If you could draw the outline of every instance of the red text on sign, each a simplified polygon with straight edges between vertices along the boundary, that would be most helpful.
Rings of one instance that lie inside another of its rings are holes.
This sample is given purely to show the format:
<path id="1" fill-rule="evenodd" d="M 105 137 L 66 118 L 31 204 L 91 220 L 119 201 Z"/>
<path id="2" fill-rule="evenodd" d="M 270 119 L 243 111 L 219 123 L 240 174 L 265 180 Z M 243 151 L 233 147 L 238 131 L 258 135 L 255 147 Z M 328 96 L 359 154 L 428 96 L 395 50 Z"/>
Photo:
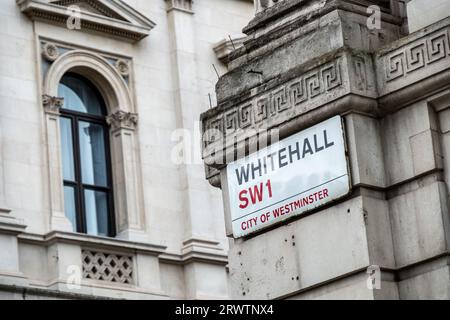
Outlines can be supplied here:
<path id="1" fill-rule="evenodd" d="M 257 203 L 262 202 L 267 190 L 267 195 L 269 199 L 273 197 L 272 190 L 271 182 L 269 179 L 265 184 L 262 182 L 258 185 L 253 186 L 247 189 L 242 190 L 239 194 L 240 208 L 243 209 L 247 208 L 250 204 L 254 205 Z"/>

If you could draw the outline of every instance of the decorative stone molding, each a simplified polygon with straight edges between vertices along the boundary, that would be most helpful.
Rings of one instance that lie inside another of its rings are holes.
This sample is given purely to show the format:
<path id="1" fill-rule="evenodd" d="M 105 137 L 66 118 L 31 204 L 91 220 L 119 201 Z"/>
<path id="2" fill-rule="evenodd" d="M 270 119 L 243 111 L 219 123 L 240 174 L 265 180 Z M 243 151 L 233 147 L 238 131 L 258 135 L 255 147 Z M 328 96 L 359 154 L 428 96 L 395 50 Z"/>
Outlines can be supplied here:
<path id="1" fill-rule="evenodd" d="M 209 110 L 201 115 L 203 138 L 203 146 L 202 155 L 206 165 L 206 175 L 211 184 L 215 186 L 221 186 L 218 177 L 219 169 L 234 158 L 235 151 L 242 154 L 249 144 L 267 143 L 268 139 L 281 139 L 289 135 L 289 126 L 277 132 L 272 129 L 279 129 L 288 121 L 305 122 L 313 117 L 324 119 L 326 113 L 320 107 L 327 105 L 334 105 L 335 111 L 347 112 L 353 110 L 376 115 L 378 111 L 376 102 L 377 94 L 375 77 L 371 71 L 374 67 L 370 54 L 344 49 L 325 57 L 315 64 L 301 65 L 291 70 L 278 78 L 262 83 L 258 86 L 250 89 L 247 94 L 239 94 L 222 101 L 217 107 Z M 308 117 L 300 117 L 307 113 Z M 326 116 L 335 116 L 331 113 Z"/>
<path id="2" fill-rule="evenodd" d="M 386 61 L 386 81 L 389 82 L 393 81 L 400 77 L 404 77 L 415 71 L 426 67 L 426 66 L 447 58 L 450 54 L 449 40 L 450 29 L 447 29 L 429 36 L 406 46 L 389 54 L 385 57 Z"/>
<path id="3" fill-rule="evenodd" d="M 188 13 L 194 13 L 193 10 L 193 1 L 191 0 L 166 0 L 167 4 L 167 12 L 174 10 L 182 11 Z"/>
<path id="4" fill-rule="evenodd" d="M 120 110 L 112 114 L 107 117 L 107 123 L 110 125 L 113 130 L 115 130 L 123 128 L 133 130 L 136 128 L 138 121 L 138 114 L 134 113 L 126 112 Z"/>
<path id="5" fill-rule="evenodd" d="M 111 35 L 127 41 L 136 42 L 148 36 L 151 30 L 155 27 L 155 23 L 144 16 L 121 1 L 117 0 L 87 0 L 82 2 L 66 0 L 54 2 L 33 0 L 16 0 L 21 11 L 33 20 L 38 20 L 67 27 L 67 23 L 72 17 L 73 12 L 68 8 L 72 5 L 77 5 L 81 10 L 76 18 L 80 19 L 80 31 L 93 31 Z"/>
<path id="6" fill-rule="evenodd" d="M 14 215 L 10 214 L 10 210 L 1 210 L 0 213 L 0 234 L 12 234 L 16 235 L 20 234 L 24 232 L 27 226 L 22 219 L 17 219 Z"/>
<path id="7" fill-rule="evenodd" d="M 320 97 L 339 88 L 342 84 L 341 67 L 342 61 L 339 59 L 310 71 L 282 85 L 261 94 L 250 101 L 241 104 L 226 111 L 218 116 L 206 120 L 205 125 L 205 130 L 207 133 L 205 144 L 206 148 L 209 144 L 221 142 L 222 138 L 233 134 L 240 130 L 249 128 L 256 129 L 262 124 L 266 123 L 280 114 L 297 109 L 299 111 L 304 110 L 306 105 L 312 100 Z M 262 125 L 264 128 L 269 126 Z"/>
<path id="8" fill-rule="evenodd" d="M 83 278 L 88 279 L 128 284 L 134 284 L 133 260 L 132 256 L 98 252 L 90 250 L 82 250 L 82 264 Z"/>
<path id="9" fill-rule="evenodd" d="M 50 62 L 55 62 L 53 61 L 57 60 L 60 55 L 58 47 L 55 44 L 51 43 L 45 43 L 42 48 L 42 54 L 45 59 Z"/>
<path id="10" fill-rule="evenodd" d="M 378 82 L 380 97 L 388 94 L 427 77 L 450 68 L 450 18 L 447 18 L 424 30 L 403 39 L 399 42 L 393 44 L 376 55 Z"/>
<path id="11" fill-rule="evenodd" d="M 112 110 L 121 109 L 127 112 L 132 112 L 134 108 L 132 98 L 127 84 L 116 68 L 112 65 L 103 57 L 93 52 L 75 49 L 61 55 L 59 59 L 51 65 L 45 76 L 43 86 L 44 94 L 51 96 L 57 96 L 59 82 L 65 73 L 76 68 L 78 73 L 92 80 L 95 85 L 100 88 L 108 106 Z M 128 108 L 125 110 L 122 108 Z"/>
<path id="12" fill-rule="evenodd" d="M 115 64 L 115 66 L 121 75 L 125 77 L 129 76 L 130 72 L 130 70 L 129 63 L 126 61 L 122 59 L 118 59 Z"/>
<path id="13" fill-rule="evenodd" d="M 78 55 L 80 51 L 87 52 L 77 46 L 59 42 L 59 41 L 47 38 L 40 38 L 41 51 L 43 59 L 42 58 L 42 63 L 49 62 L 50 65 L 57 60 L 60 56 L 66 56 L 69 52 Z M 123 57 L 116 55 L 113 53 L 111 54 L 103 52 L 95 51 L 89 51 L 91 55 L 96 57 L 97 60 L 104 59 L 101 63 L 107 63 L 111 65 L 125 80 L 125 84 L 130 87 L 130 82 L 128 78 L 132 77 L 131 61 L 132 59 L 128 57 Z M 45 78 L 46 74 L 44 72 L 41 77 Z"/>
<path id="14" fill-rule="evenodd" d="M 137 252 L 139 252 L 151 256 L 158 256 L 166 251 L 167 247 L 162 245 L 156 244 L 149 241 L 145 242 L 141 242 L 129 241 L 124 239 L 108 238 L 79 233 L 55 231 L 53 231 L 43 235 L 39 235 L 31 233 L 24 233 L 19 235 L 20 241 L 47 247 L 54 243 L 63 243 L 81 246 L 84 248 L 89 248 L 90 251 L 101 252 L 105 251 L 112 252 L 120 252 L 124 255 L 130 256 Z"/>
<path id="15" fill-rule="evenodd" d="M 42 97 L 43 104 L 44 108 L 44 110 L 47 114 L 58 115 L 60 114 L 60 108 L 62 108 L 64 103 L 64 98 L 56 97 L 44 94 Z"/>

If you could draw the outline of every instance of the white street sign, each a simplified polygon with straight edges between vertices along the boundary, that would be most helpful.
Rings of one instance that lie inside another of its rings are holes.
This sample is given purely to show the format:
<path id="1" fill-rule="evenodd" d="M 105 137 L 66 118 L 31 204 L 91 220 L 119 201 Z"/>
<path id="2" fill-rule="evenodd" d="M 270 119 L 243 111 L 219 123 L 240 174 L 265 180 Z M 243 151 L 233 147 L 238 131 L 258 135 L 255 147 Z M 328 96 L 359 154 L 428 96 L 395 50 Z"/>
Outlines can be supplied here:
<path id="1" fill-rule="evenodd" d="M 344 132 L 341 118 L 337 116 L 300 132 L 244 158 L 229 164 L 227 168 L 227 173 L 229 200 L 234 238 L 245 236 L 316 208 L 346 195 L 350 192 L 350 180 L 344 140 Z"/>

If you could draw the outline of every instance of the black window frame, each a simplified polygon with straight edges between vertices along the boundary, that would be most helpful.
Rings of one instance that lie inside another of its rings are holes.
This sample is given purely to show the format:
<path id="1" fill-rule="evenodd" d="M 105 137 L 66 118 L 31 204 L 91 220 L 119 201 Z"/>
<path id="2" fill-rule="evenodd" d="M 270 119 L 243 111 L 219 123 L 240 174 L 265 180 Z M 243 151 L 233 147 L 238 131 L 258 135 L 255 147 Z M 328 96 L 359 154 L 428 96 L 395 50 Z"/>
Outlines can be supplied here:
<path id="1" fill-rule="evenodd" d="M 114 195 L 112 173 L 111 152 L 109 128 L 106 119 L 106 115 L 98 115 L 80 112 L 68 109 L 64 105 L 60 110 L 60 117 L 70 119 L 72 132 L 72 140 L 75 181 L 66 180 L 63 178 L 64 187 L 71 187 L 74 189 L 75 211 L 77 225 L 76 232 L 80 233 L 87 234 L 86 210 L 85 203 L 85 190 L 103 192 L 107 194 L 107 202 L 108 230 L 107 237 L 115 237 L 117 233 L 116 228 L 114 201 Z M 105 187 L 92 185 L 83 183 L 82 175 L 81 158 L 79 135 L 79 122 L 84 122 L 99 125 L 104 128 L 104 138 L 107 178 L 107 186 Z M 95 86 L 86 78 L 77 74 L 67 72 L 64 76 L 74 77 L 82 81 L 94 91 L 102 105 L 105 114 L 107 109 L 103 97 Z"/>

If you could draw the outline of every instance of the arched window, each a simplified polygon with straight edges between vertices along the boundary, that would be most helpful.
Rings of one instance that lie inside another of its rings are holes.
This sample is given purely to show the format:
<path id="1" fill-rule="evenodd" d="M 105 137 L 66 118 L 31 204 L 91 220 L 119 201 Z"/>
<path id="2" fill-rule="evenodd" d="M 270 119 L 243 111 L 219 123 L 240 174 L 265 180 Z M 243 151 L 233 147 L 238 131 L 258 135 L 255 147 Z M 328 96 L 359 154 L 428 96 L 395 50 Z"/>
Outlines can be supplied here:
<path id="1" fill-rule="evenodd" d="M 61 145 L 63 170 L 65 214 L 72 223 L 75 232 L 86 233 L 91 235 L 108 236 L 115 236 L 111 166 L 108 128 L 106 121 L 106 106 L 100 93 L 90 81 L 80 75 L 68 73 L 62 79 L 58 87 L 58 96 L 64 98 L 64 104 L 60 111 Z"/>

